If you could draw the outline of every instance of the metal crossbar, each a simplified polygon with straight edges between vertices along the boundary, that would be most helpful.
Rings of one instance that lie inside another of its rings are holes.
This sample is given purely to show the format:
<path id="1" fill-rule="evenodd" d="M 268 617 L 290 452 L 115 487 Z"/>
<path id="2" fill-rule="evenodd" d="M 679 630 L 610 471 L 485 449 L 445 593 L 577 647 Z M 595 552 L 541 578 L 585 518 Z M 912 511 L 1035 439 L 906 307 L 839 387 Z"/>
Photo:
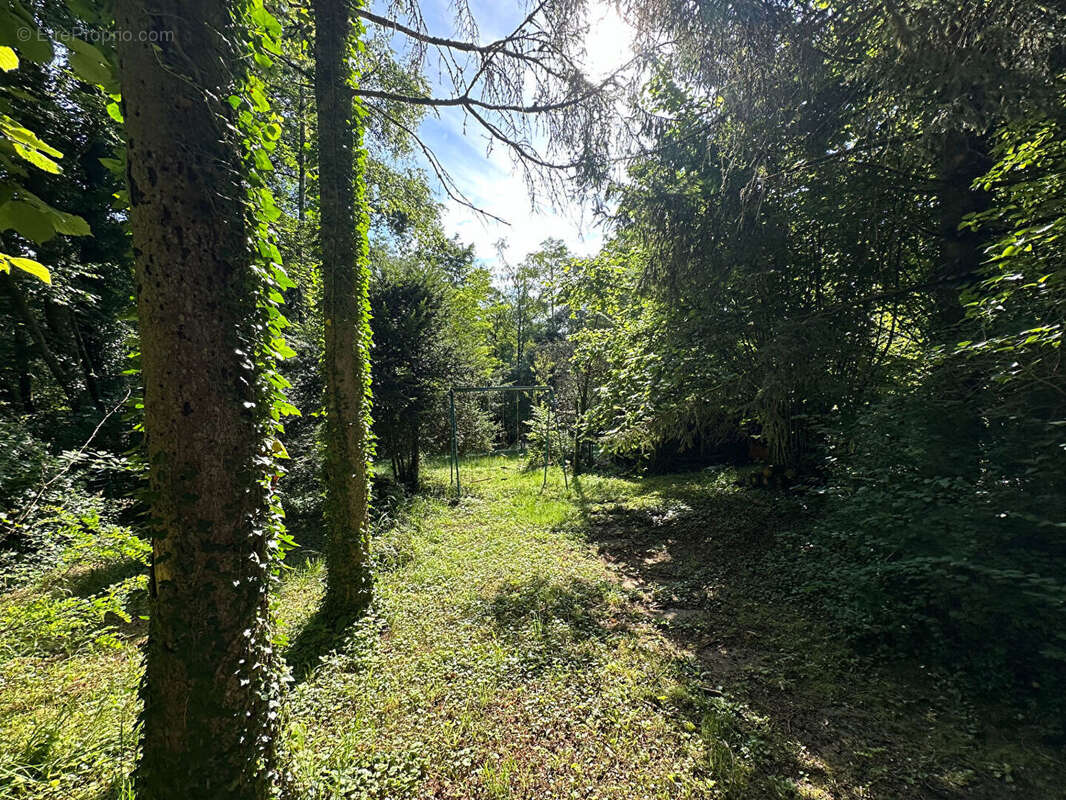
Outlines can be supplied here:
<path id="1" fill-rule="evenodd" d="M 461 495 L 461 486 L 459 472 L 455 402 L 455 394 L 460 393 L 514 392 L 528 392 L 547 391 L 549 395 L 548 415 L 546 423 L 543 472 L 542 492 L 546 485 L 550 455 L 551 433 L 554 421 L 557 426 L 557 419 L 555 415 L 556 401 L 553 387 L 546 385 L 517 386 L 513 385 L 501 385 L 497 386 L 454 386 L 449 393 L 449 404 L 451 435 L 450 484 L 453 473 L 457 498 Z M 565 460 L 561 460 L 560 466 L 564 479 L 564 484 L 568 492 L 568 481 L 565 465 Z"/>

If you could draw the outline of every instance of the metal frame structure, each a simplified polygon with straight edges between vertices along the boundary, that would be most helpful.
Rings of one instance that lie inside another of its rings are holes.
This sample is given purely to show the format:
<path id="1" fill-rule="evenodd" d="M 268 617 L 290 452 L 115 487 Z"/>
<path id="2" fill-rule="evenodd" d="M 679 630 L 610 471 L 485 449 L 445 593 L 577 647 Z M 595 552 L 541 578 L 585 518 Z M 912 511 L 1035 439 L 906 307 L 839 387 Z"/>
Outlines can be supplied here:
<path id="1" fill-rule="evenodd" d="M 547 385 L 531 385 L 525 386 L 499 385 L 497 386 L 454 386 L 449 393 L 449 404 L 451 435 L 450 470 L 450 485 L 453 474 L 456 490 L 456 497 L 461 496 L 461 489 L 457 440 L 455 401 L 456 393 L 530 392 L 532 398 L 537 391 L 548 392 L 549 396 L 547 428 L 545 436 L 542 490 L 546 487 L 548 468 L 550 457 L 551 433 L 554 427 L 556 403 L 554 388 Z M 566 490 L 569 490 L 564 460 L 560 465 Z"/>

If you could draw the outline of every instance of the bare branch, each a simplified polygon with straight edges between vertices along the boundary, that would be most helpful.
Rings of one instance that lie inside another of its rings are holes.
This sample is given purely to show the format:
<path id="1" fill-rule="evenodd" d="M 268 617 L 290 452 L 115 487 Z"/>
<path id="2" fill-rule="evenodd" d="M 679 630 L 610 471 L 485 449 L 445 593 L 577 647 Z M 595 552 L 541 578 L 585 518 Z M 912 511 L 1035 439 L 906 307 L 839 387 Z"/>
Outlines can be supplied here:
<path id="1" fill-rule="evenodd" d="M 365 103 L 363 107 L 376 114 L 408 135 L 418 146 L 425 156 L 448 197 L 463 206 L 479 214 L 508 226 L 510 222 L 475 205 L 459 188 L 450 174 L 433 151 L 419 136 L 416 132 L 380 107 L 371 103 Z"/>

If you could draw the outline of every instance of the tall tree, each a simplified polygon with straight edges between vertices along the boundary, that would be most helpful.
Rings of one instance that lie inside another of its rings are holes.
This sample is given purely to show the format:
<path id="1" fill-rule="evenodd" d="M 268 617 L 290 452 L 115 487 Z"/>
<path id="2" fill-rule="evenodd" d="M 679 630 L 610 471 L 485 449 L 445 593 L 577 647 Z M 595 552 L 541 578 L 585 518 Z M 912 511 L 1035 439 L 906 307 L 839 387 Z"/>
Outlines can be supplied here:
<path id="1" fill-rule="evenodd" d="M 365 185 L 366 156 L 363 147 L 363 122 L 356 112 L 349 53 L 353 27 L 347 0 L 315 0 L 315 94 L 318 114 L 322 276 L 322 314 L 324 323 L 325 443 L 325 475 L 327 536 L 327 614 L 340 615 L 356 614 L 370 602 L 372 588 L 368 565 L 368 484 L 370 375 L 369 370 L 369 271 Z"/>
<path id="2" fill-rule="evenodd" d="M 273 794 L 279 680 L 271 647 L 268 591 L 273 543 L 267 468 L 270 398 L 256 366 L 264 325 L 254 251 L 256 241 L 238 113 L 227 99 L 241 96 L 245 31 L 240 0 L 118 0 L 116 26 L 132 34 L 120 39 L 119 56 L 127 138 L 130 220 L 133 233 L 153 539 L 149 627 L 142 695 L 144 703 L 141 761 L 136 774 L 139 796 L 148 800 L 171 798 L 264 798 Z"/>

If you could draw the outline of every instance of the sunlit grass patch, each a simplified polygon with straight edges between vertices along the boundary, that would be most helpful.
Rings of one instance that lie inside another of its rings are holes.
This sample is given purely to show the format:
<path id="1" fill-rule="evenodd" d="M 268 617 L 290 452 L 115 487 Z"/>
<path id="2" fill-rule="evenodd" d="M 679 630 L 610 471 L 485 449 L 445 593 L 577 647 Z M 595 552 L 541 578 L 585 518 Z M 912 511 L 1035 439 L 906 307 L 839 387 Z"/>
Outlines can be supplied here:
<path id="1" fill-rule="evenodd" d="M 572 529 L 581 512 L 556 473 L 542 490 L 543 473 L 525 469 L 516 458 L 486 457 L 461 464 L 465 495 L 453 506 L 444 497 L 423 505 L 415 531 L 401 525 L 397 535 L 411 539 L 404 549 L 414 555 L 397 569 L 379 574 L 375 613 L 385 622 L 378 639 L 358 644 L 371 652 L 363 671 L 342 673 L 326 662 L 297 689 L 292 724 L 301 731 L 305 749 L 322 749 L 325 741 L 339 737 L 372 753 L 421 752 L 425 794 L 435 797 L 698 797 L 705 788 L 698 737 L 645 699 L 647 685 L 673 669 L 674 652 L 663 642 L 650 647 L 645 638 L 654 634 L 589 544 Z M 443 483 L 448 469 L 437 464 L 428 479 Z M 330 720 L 316 719 L 316 708 L 330 707 Z M 377 547 L 391 548 L 390 533 L 383 533 Z M 322 765 L 306 765 L 308 782 Z M 595 493 L 601 479 L 586 481 Z M 379 796 L 368 782 L 365 796 Z"/>

